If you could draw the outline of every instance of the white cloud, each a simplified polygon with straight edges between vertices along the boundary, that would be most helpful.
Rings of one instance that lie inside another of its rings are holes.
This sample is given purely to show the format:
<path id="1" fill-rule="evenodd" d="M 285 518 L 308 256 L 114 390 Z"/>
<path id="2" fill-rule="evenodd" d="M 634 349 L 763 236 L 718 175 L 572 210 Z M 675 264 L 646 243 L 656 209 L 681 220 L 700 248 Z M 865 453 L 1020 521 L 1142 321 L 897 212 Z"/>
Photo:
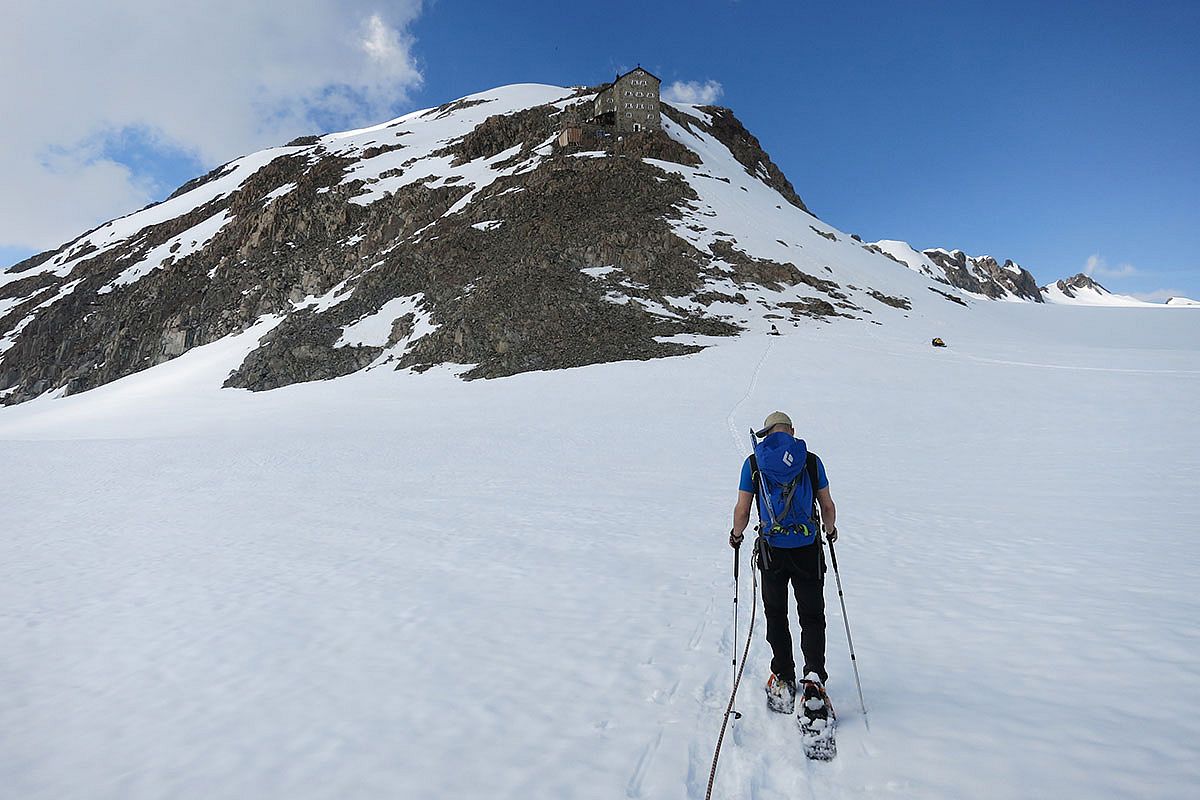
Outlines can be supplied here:
<path id="1" fill-rule="evenodd" d="M 403 70 L 408 67 L 407 47 L 397 31 L 390 27 L 379 14 L 372 14 L 366 23 L 366 32 L 361 44 L 362 48 L 374 62 Z"/>
<path id="2" fill-rule="evenodd" d="M 1087 260 L 1083 269 L 1084 274 L 1096 278 L 1116 278 L 1129 277 L 1140 274 L 1138 269 L 1127 263 L 1121 264 L 1114 267 L 1108 265 L 1106 261 L 1098 254 L 1092 254 Z"/>
<path id="3" fill-rule="evenodd" d="M 405 103 L 422 79 L 407 29 L 421 11 L 421 0 L 253 0 L 106 0 L 65 0 L 55 3 L 5 3 L 0 34 L 0 104 L 4 112 L 0 142 L 0 246 L 40 248 L 53 247 L 101 221 L 134 210 L 161 195 L 164 190 L 137 166 L 121 163 L 111 144 L 131 129 L 167 150 L 192 155 L 207 168 L 263 147 L 278 144 L 331 123 L 347 127 L 383 121 Z"/>
<path id="4" fill-rule="evenodd" d="M 723 95 L 723 89 L 720 83 L 714 80 L 708 80 L 702 83 L 695 81 L 677 81 L 668 85 L 662 93 L 663 99 L 667 101 L 700 105 L 712 105 Z"/>

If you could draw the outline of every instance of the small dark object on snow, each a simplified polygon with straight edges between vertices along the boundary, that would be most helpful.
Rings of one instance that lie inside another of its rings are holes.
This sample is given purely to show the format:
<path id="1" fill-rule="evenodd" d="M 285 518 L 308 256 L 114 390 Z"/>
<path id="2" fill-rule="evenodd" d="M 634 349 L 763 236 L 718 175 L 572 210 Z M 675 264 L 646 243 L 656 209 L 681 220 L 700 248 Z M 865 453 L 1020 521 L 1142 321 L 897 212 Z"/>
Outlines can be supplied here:
<path id="1" fill-rule="evenodd" d="M 932 346 L 937 347 L 945 347 L 947 346 L 943 339 L 939 337 L 932 338 Z"/>
<path id="2" fill-rule="evenodd" d="M 780 336 L 781 334 L 777 328 L 775 324 L 772 324 L 769 334 L 770 335 Z"/>

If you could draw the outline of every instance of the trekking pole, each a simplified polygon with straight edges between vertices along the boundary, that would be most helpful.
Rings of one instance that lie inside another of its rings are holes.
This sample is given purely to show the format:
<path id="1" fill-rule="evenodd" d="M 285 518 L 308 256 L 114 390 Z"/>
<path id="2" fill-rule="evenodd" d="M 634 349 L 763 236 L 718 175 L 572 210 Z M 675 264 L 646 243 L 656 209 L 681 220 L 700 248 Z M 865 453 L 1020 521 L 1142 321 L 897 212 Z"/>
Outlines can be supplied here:
<path id="1" fill-rule="evenodd" d="M 858 669 L 845 605 L 843 590 L 834 547 L 832 541 L 826 541 L 829 547 L 832 565 L 835 575 L 842 612 L 852 664 L 854 671 L 858 693 L 860 698 L 860 703 L 866 727 L 869 731 L 869 722 Z"/>
<path id="2" fill-rule="evenodd" d="M 752 641 L 759 593 L 758 580 L 758 573 L 754 553 L 751 557 L 752 585 L 752 605 L 750 623 L 740 666 L 736 674 L 719 736 L 714 751 L 706 793 L 705 800 L 710 800 L 717 770 L 719 756 L 730 716 L 741 717 L 740 713 L 734 711 L 733 707 Z"/>
<path id="3" fill-rule="evenodd" d="M 734 641 L 737 642 L 738 638 L 737 634 L 738 630 L 738 606 L 740 583 L 739 575 L 740 551 L 740 546 L 734 548 L 733 574 L 735 581 L 735 592 L 733 602 Z M 736 675 L 737 655 L 736 644 L 733 652 L 732 663 Z"/>
<path id="4" fill-rule="evenodd" d="M 734 680 L 737 681 L 737 653 L 738 631 L 738 606 L 740 583 L 739 573 L 740 553 L 740 545 L 734 548 L 734 568 L 735 590 L 733 603 L 734 629 L 734 643 L 732 660 Z M 735 720 L 741 718 L 740 712 L 733 711 Z"/>

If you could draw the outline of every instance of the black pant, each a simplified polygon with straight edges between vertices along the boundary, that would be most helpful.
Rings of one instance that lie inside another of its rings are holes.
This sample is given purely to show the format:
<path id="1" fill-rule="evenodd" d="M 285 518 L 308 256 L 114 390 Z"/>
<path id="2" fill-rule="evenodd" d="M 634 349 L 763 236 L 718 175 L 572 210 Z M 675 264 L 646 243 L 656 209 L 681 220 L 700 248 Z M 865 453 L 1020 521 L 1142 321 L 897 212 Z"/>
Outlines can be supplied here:
<path id="1" fill-rule="evenodd" d="M 776 676 L 785 679 L 794 679 L 796 675 L 793 647 L 788 618 L 788 587 L 790 582 L 794 592 L 799 615 L 802 651 L 804 658 L 803 674 L 816 671 L 823 682 L 828 678 L 825 669 L 825 650 L 826 642 L 823 588 L 824 562 L 821 544 L 815 544 L 798 548 L 770 548 L 769 568 L 762 569 L 762 596 L 767 626 L 766 637 L 773 650 L 771 669 Z"/>

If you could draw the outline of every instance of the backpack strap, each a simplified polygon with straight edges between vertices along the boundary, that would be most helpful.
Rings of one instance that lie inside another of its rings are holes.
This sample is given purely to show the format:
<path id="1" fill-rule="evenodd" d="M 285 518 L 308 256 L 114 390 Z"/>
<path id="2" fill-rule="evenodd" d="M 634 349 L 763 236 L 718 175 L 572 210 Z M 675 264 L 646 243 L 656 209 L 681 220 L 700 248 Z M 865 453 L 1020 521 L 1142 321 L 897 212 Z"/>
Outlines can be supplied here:
<path id="1" fill-rule="evenodd" d="M 789 513 L 792 506 L 796 491 L 801 482 L 804 473 L 800 473 L 787 485 L 785 495 L 783 496 L 784 502 L 784 506 L 777 518 L 786 518 Z"/>
<path id="2" fill-rule="evenodd" d="M 759 568 L 764 571 L 770 571 L 772 561 L 770 549 L 762 530 L 761 505 L 760 495 L 761 491 L 761 476 L 759 471 L 755 451 L 752 449 L 748 459 L 751 469 L 752 482 L 754 489 L 754 499 L 758 520 L 755 529 L 758 534 L 755 544 L 754 556 L 758 563 Z"/>
<path id="3" fill-rule="evenodd" d="M 819 505 L 817 501 L 817 483 L 819 478 L 818 465 L 818 458 L 815 453 L 808 451 L 806 458 L 806 468 L 812 489 L 812 502 L 813 506 L 810 518 L 815 519 L 819 519 Z"/>

